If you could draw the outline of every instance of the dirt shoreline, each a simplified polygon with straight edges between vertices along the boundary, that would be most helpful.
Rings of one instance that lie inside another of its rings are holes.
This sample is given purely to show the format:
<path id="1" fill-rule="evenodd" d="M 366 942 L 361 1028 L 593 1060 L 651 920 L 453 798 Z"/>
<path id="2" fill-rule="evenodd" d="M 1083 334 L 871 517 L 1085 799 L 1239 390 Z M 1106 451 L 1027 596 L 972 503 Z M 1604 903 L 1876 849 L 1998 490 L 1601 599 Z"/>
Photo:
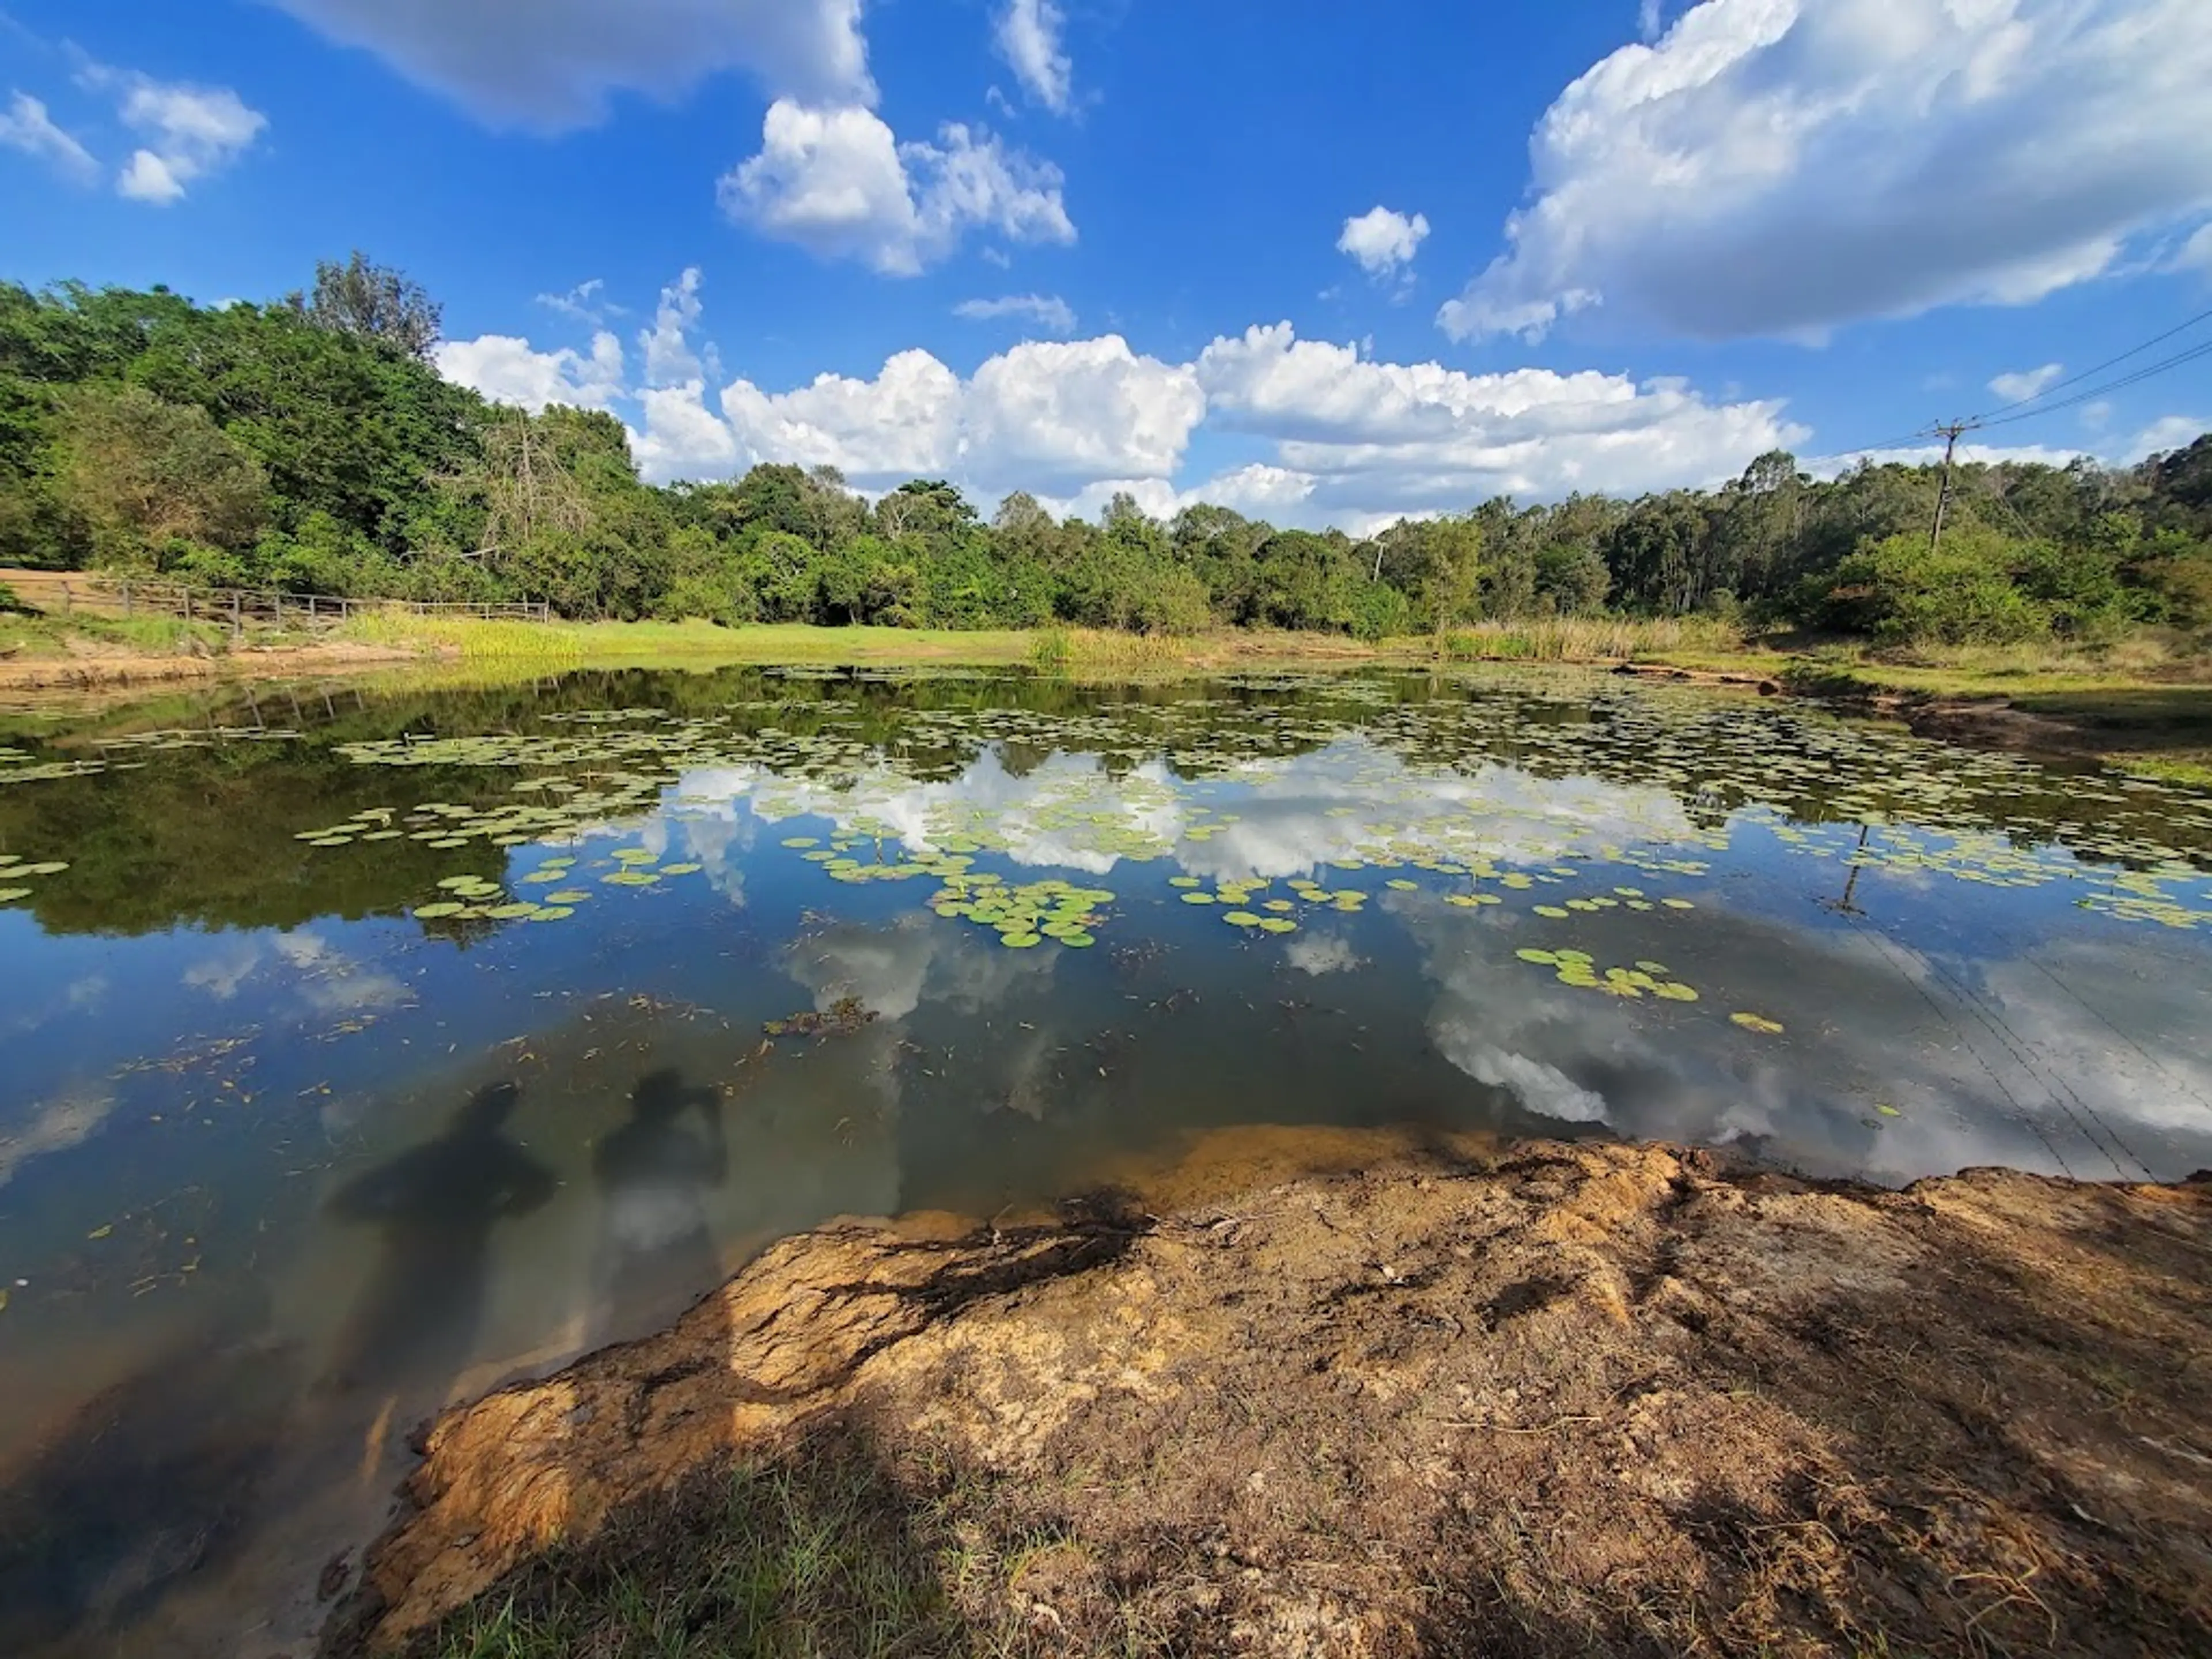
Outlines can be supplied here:
<path id="1" fill-rule="evenodd" d="M 121 687 L 209 681 L 251 682 L 336 677 L 422 661 L 420 652 L 332 640 L 310 645 L 198 654 L 87 650 L 64 656 L 21 658 L 0 660 L 0 691 L 101 690 Z"/>
<path id="2" fill-rule="evenodd" d="M 488 1620 L 546 1632 L 499 1652 L 645 1651 L 605 1621 L 667 1617 L 698 1644 L 651 1651 L 761 1651 L 842 1650 L 837 1598 L 735 1591 L 731 1559 L 798 1516 L 815 1541 L 926 1626 L 917 1643 L 865 1651 L 1239 1655 L 1893 1654 L 2179 1655 L 2212 1648 L 2212 1176 L 2173 1188 L 2095 1186 L 1989 1170 L 1890 1191 L 1808 1182 L 1679 1148 L 1333 1135 L 1331 1158 L 1247 1156 L 1251 1138 L 1213 1143 L 1143 1196 L 1104 1192 L 1054 1220 L 981 1231 L 843 1223 L 783 1243 L 663 1334 L 449 1413 L 428 1431 L 403 1517 L 371 1548 L 325 1652 L 465 1651 Z"/>

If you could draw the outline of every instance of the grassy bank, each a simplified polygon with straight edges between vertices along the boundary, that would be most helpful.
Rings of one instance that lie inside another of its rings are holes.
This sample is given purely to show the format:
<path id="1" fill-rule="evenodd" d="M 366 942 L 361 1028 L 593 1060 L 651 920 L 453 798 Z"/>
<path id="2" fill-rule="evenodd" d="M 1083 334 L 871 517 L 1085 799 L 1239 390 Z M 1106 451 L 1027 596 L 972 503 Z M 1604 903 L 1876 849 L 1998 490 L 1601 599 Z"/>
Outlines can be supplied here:
<path id="1" fill-rule="evenodd" d="M 64 618 L 33 611 L 0 612 L 0 660 L 34 661 L 63 659 L 74 655 L 106 652 L 169 655 L 216 655 L 230 648 L 229 629 L 222 626 L 164 617 L 112 617 L 88 616 Z"/>
<path id="2" fill-rule="evenodd" d="M 704 622 L 550 623 L 423 617 L 392 610 L 314 634 L 183 622 L 171 617 L 0 613 L 0 684 L 99 684 L 209 673 L 276 678 L 353 673 L 377 660 L 415 660 L 471 680 L 599 667 L 708 669 L 732 665 L 1013 668 L 1095 681 L 1170 678 L 1255 668 L 1319 671 L 1363 666 L 1443 667 L 1486 663 L 1635 666 L 1741 682 L 1903 719 L 1932 735 L 2109 760 L 2148 774 L 2212 784 L 2212 655 L 2179 636 L 2142 634 L 2103 647 L 2045 646 L 1893 650 L 1788 636 L 1751 637 L 1717 619 L 1559 618 L 1490 623 L 1438 634 L 1364 642 L 1340 635 L 1238 629 L 1177 636 L 1073 629 L 970 631 L 770 624 L 728 629 Z"/>
<path id="3" fill-rule="evenodd" d="M 530 623 L 428 617 L 395 611 L 357 618 L 340 631 L 340 638 L 465 660 L 575 666 L 702 664 L 1024 666 L 1085 677 L 1203 672 L 1249 663 L 1328 667 L 1374 663 L 1421 664 L 1490 661 L 1577 663 L 1616 662 L 1684 651 L 1717 653 L 1741 649 L 1740 635 L 1725 625 L 1705 621 L 1559 620 L 1483 625 L 1443 634 L 1365 642 L 1339 635 L 1230 628 L 1191 635 L 1146 635 L 1083 629 L 972 631 L 776 624 L 724 628 L 707 623 Z"/>

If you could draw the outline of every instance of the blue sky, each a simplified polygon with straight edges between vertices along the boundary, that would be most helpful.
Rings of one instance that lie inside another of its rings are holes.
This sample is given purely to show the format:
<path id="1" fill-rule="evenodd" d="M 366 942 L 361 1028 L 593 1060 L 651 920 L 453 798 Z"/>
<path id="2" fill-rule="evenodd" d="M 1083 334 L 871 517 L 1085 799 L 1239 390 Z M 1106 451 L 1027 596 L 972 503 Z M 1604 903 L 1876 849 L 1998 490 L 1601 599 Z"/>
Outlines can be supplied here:
<path id="1" fill-rule="evenodd" d="M 2212 307 L 2212 9 L 2199 0 L 1393 0 L 1368 9 L 1219 0 L 0 0 L 0 276 L 172 286 L 205 301 L 281 295 L 353 246 L 410 270 L 446 303 L 445 372 L 502 398 L 612 408 L 653 477 L 725 476 L 761 459 L 835 464 L 870 489 L 917 474 L 954 477 L 987 501 L 1015 487 L 1086 512 L 1123 487 L 1159 511 L 1203 496 L 1286 523 L 1367 525 L 1483 499 L 1714 483 L 1776 443 L 1827 459 L 2011 402 Z M 2128 460 L 2212 425 L 2212 358 L 2080 407 L 1990 431 L 1991 448 Z"/>

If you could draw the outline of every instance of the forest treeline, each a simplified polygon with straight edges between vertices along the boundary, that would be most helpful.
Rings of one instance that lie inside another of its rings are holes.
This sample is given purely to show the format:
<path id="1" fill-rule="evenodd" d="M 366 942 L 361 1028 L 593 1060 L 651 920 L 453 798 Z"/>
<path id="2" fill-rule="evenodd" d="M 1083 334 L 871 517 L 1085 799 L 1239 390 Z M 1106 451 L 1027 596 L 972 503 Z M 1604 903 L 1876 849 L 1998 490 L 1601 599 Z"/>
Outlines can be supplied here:
<path id="1" fill-rule="evenodd" d="M 735 481 L 651 486 L 640 479 L 623 422 L 609 413 L 554 407 L 533 416 L 446 381 L 432 365 L 439 308 L 416 286 L 358 256 L 320 268 L 313 289 L 270 304 L 204 307 L 171 292 L 0 285 L 0 563 L 158 574 L 199 584 L 362 597 L 547 602 L 564 615 L 967 628 L 1065 623 L 1158 633 L 1245 624 L 1383 637 L 1492 620 L 1571 614 L 1716 615 L 1896 641 L 2099 640 L 2143 625 L 2212 630 L 2212 435 L 2130 469 L 1968 465 L 1955 472 L 1940 550 L 1929 549 L 1941 473 L 1929 465 L 1867 465 L 1825 481 L 1771 453 L 1723 488 L 1527 506 L 1497 498 L 1438 520 L 1402 521 L 1368 538 L 1276 527 L 1218 506 L 1192 505 L 1163 522 L 1121 495 L 1095 521 L 1056 518 L 1028 494 L 1009 495 L 988 520 L 949 483 L 916 479 L 869 502 L 831 469 L 761 465 Z"/>

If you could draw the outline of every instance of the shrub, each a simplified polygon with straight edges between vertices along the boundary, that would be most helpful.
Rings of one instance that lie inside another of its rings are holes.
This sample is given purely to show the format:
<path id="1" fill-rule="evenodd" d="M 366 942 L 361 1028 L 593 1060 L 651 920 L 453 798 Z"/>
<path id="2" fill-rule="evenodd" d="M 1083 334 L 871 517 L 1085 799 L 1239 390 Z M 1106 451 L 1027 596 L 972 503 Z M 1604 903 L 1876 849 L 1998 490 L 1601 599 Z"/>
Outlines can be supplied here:
<path id="1" fill-rule="evenodd" d="M 2014 642 L 2048 635 L 2051 625 L 2049 611 L 2014 582 L 2014 561 L 2023 550 L 1978 526 L 1964 526 L 1931 551 L 1925 538 L 1913 532 L 1866 543 L 1836 567 L 1819 602 L 1820 619 L 1830 626 L 1867 634 L 1888 643 Z"/>
<path id="2" fill-rule="evenodd" d="M 1352 605 L 1352 632 L 1357 638 L 1370 642 L 1401 635 L 1411 631 L 1413 606 L 1403 592 L 1386 583 L 1370 582 L 1355 596 Z"/>

